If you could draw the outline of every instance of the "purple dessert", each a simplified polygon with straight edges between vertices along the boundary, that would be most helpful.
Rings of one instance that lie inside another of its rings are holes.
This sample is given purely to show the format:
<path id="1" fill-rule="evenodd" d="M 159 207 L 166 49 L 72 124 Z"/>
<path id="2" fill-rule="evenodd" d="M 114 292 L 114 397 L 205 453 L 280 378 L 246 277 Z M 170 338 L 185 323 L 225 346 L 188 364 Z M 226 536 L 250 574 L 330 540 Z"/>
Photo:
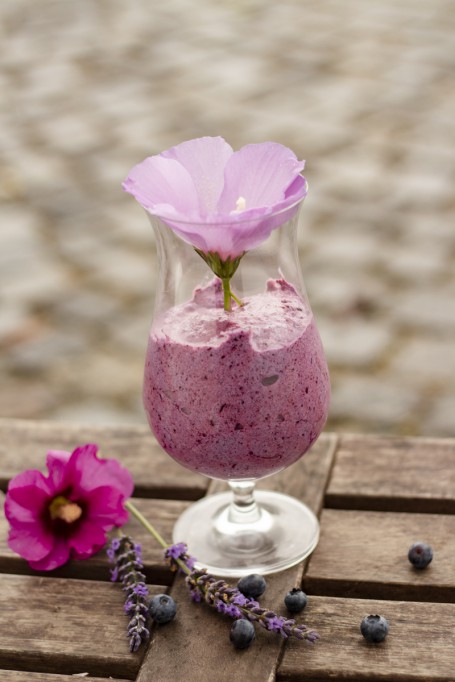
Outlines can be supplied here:
<path id="1" fill-rule="evenodd" d="M 275 473 L 299 459 L 318 437 L 326 421 L 330 396 L 329 376 L 320 338 L 309 306 L 285 280 L 268 280 L 266 292 L 244 298 L 242 307 L 235 306 L 231 312 L 224 311 L 220 281 L 215 278 L 208 286 L 196 290 L 191 301 L 171 308 L 155 320 L 148 343 L 144 382 L 144 404 L 150 425 L 158 441 L 170 456 L 189 469 L 217 479 L 256 479 Z"/>

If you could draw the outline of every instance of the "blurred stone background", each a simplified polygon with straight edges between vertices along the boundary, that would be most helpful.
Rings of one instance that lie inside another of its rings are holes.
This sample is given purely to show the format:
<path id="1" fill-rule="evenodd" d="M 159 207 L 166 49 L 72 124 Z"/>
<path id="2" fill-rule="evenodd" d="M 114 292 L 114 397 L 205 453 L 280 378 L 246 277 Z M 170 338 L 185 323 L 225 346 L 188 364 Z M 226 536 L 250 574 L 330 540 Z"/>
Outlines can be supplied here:
<path id="1" fill-rule="evenodd" d="M 304 278 L 327 352 L 334 387 L 329 429 L 455 436 L 455 87 L 455 9 L 451 0 L 229 0 L 170 0 L 159 2 L 141 0 L 2 0 L 0 7 L 0 212 L 0 416 L 103 422 L 145 422 L 141 404 L 142 367 L 153 304 L 157 264 L 152 232 L 143 211 L 119 186 L 132 164 L 190 137 L 221 134 L 236 148 L 248 142 L 275 140 L 291 147 L 300 158 L 307 158 L 306 176 L 310 185 L 300 243 Z"/>

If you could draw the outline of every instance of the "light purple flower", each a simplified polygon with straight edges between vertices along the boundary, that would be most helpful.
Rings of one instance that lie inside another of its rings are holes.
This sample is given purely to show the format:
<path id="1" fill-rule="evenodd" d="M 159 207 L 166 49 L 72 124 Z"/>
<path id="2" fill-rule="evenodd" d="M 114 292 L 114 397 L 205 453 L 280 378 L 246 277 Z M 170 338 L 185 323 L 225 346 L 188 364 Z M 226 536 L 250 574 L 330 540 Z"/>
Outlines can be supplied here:
<path id="1" fill-rule="evenodd" d="M 235 259 L 262 243 L 272 231 L 290 218 L 297 211 L 296 206 L 306 195 L 307 185 L 304 177 L 300 174 L 304 167 L 291 150 L 278 143 L 268 142 L 247 145 L 235 152 L 222 137 L 203 137 L 184 142 L 158 155 L 149 157 L 132 169 L 123 184 L 124 190 L 130 193 L 151 214 L 159 217 L 182 239 L 204 253 L 216 253 L 222 260 Z"/>

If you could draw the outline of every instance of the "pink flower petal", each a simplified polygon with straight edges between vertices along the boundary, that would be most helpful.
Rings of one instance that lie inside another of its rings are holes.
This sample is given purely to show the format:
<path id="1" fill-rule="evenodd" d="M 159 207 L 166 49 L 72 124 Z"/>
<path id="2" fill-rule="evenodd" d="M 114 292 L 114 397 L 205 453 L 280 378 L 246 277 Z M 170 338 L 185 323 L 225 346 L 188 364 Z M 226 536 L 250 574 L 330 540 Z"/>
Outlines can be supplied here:
<path id="1" fill-rule="evenodd" d="M 35 561 L 40 560 L 47 556 L 52 549 L 54 542 L 53 536 L 40 524 L 19 528 L 10 528 L 8 536 L 8 545 L 10 549 L 28 561 Z"/>
<path id="2" fill-rule="evenodd" d="M 68 546 L 72 551 L 74 558 L 83 559 L 87 558 L 91 556 L 102 548 L 106 541 L 106 536 L 104 530 L 95 522 L 84 520 L 72 535 L 67 540 Z"/>
<path id="3" fill-rule="evenodd" d="M 65 564 L 69 560 L 70 554 L 69 548 L 64 539 L 55 537 L 53 546 L 50 552 L 44 557 L 41 560 L 29 562 L 30 567 L 35 570 L 46 571 L 54 569 Z"/>
<path id="4" fill-rule="evenodd" d="M 73 490 L 71 498 L 75 501 L 86 493 L 102 486 L 107 486 L 116 490 L 122 494 L 125 499 L 131 496 L 134 488 L 134 484 L 131 475 L 127 469 L 120 465 L 119 461 L 112 459 L 100 459 L 97 455 L 97 446 L 93 444 L 88 444 L 75 450 L 72 454 L 68 465 L 69 475 L 73 485 Z"/>
<path id="5" fill-rule="evenodd" d="M 300 162 L 291 150 L 278 143 L 268 142 L 247 145 L 232 155 L 226 166 L 224 188 L 218 206 L 219 213 L 226 214 L 235 211 L 238 198 L 243 197 L 246 203 L 246 210 L 263 207 L 272 207 L 275 211 L 275 204 L 283 199 L 286 191 L 304 167 L 304 162 Z"/>
<path id="6" fill-rule="evenodd" d="M 16 487 L 8 490 L 5 501 L 4 509 L 6 517 L 11 525 L 19 527 L 22 523 L 35 523 L 41 516 L 45 508 L 49 503 L 50 499 L 49 495 L 39 488 L 29 485 L 21 487 Z"/>
<path id="7" fill-rule="evenodd" d="M 240 215 L 243 218 L 247 216 L 252 220 L 231 225 L 231 254 L 239 255 L 244 252 L 252 249 L 261 244 L 270 234 L 274 230 L 293 217 L 297 212 L 299 202 L 303 200 L 307 192 L 307 184 L 305 178 L 299 174 L 286 194 L 285 198 L 274 205 L 273 209 L 257 209 L 250 211 L 246 211 Z"/>
<path id="8" fill-rule="evenodd" d="M 51 482 L 54 492 L 58 492 L 64 490 L 67 486 L 66 480 L 65 480 L 67 465 L 71 455 L 70 452 L 58 450 L 52 450 L 47 453 L 46 463 L 49 473 L 48 480 Z"/>
<path id="9" fill-rule="evenodd" d="M 139 203 L 153 214 L 164 216 L 180 215 L 181 218 L 198 215 L 199 202 L 195 186 L 190 174 L 180 163 L 172 158 L 166 158 L 161 155 L 149 157 L 133 168 L 123 184 L 123 189 L 133 195 Z"/>
<path id="10" fill-rule="evenodd" d="M 179 222 L 178 219 L 166 219 L 165 222 L 182 240 L 194 247 L 205 252 L 213 250 L 212 246 L 216 241 L 214 233 L 217 229 L 221 233 L 226 226 L 221 223 L 207 224 L 199 222 L 195 223 L 185 223 Z M 225 236 L 225 241 L 229 237 L 228 232 Z"/>
<path id="11" fill-rule="evenodd" d="M 39 470 L 28 470 L 20 473 L 10 480 L 8 487 L 8 491 L 10 491 L 27 486 L 32 486 L 49 495 L 53 492 L 48 480 Z"/>
<path id="12" fill-rule="evenodd" d="M 298 210 L 298 203 L 306 196 L 307 184 L 304 176 L 298 175 L 284 198 L 272 207 L 251 209 L 234 216 L 230 216 L 228 221 L 204 225 L 200 235 L 182 232 L 181 225 L 169 224 L 172 229 L 187 242 L 206 252 L 210 251 L 218 253 L 222 259 L 237 257 L 261 244 L 268 237 L 272 231 L 294 216 Z M 188 231 L 191 225 L 185 225 Z"/>
<path id="13" fill-rule="evenodd" d="M 226 163 L 233 153 L 231 146 L 221 137 L 203 137 L 184 142 L 162 153 L 161 157 L 175 159 L 187 170 L 193 181 L 199 199 L 199 212 L 201 216 L 207 216 L 216 212 L 217 204 L 223 190 L 224 182 L 224 174 Z"/>
<path id="14" fill-rule="evenodd" d="M 119 491 L 108 486 L 103 486 L 93 490 L 85 496 L 84 501 L 86 508 L 86 518 L 90 521 L 96 523 L 105 530 L 109 530 L 116 526 L 120 526 L 127 522 L 129 515 L 127 511 L 124 507 L 125 496 Z"/>

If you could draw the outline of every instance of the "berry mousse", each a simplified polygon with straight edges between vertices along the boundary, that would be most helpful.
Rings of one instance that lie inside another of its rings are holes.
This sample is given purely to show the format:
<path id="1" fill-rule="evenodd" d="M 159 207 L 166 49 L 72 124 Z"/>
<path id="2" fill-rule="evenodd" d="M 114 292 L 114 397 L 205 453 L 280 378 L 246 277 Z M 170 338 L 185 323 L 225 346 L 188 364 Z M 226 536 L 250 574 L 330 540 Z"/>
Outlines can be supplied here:
<path id="1" fill-rule="evenodd" d="M 285 468 L 300 458 L 318 437 L 326 421 L 330 396 L 329 376 L 321 342 L 311 310 L 292 285 L 283 279 L 269 280 L 265 291 L 243 299 L 243 306 L 234 305 L 231 312 L 224 311 L 221 281 L 216 277 L 206 286 L 195 290 L 192 300 L 173 307 L 155 319 L 150 335 L 146 357 L 144 385 L 144 406 L 151 427 L 157 439 L 166 452 L 185 467 L 211 477 L 225 480 L 261 478 Z"/>

